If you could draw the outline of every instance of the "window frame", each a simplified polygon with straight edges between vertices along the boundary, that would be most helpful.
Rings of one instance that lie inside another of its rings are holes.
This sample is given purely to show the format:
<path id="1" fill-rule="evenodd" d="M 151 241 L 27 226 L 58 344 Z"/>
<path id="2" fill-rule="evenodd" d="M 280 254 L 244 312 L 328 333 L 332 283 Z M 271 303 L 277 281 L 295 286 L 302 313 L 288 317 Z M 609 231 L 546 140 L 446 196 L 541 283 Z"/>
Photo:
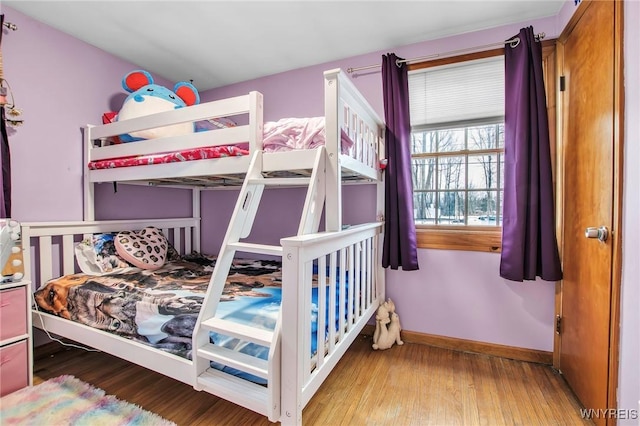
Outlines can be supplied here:
<path id="1" fill-rule="evenodd" d="M 444 225 L 416 225 L 417 248 L 454 250 L 475 251 L 499 253 L 502 247 L 502 226 Z M 555 59 L 555 40 L 547 40 L 543 42 L 543 63 L 547 101 L 552 159 L 552 166 L 555 166 L 555 142 L 556 138 L 555 105 L 556 72 Z M 421 62 L 411 63 L 407 66 L 409 71 L 497 56 L 504 55 L 505 48 L 499 48 L 484 51 L 437 59 Z"/>

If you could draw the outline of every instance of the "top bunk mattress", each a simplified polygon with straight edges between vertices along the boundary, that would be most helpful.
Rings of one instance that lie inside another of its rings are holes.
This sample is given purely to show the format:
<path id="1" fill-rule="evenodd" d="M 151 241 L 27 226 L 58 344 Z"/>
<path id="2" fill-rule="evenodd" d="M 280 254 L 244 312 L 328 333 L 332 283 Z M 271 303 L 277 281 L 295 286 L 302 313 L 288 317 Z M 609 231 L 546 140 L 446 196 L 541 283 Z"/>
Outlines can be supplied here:
<path id="1" fill-rule="evenodd" d="M 267 153 L 314 149 L 326 144 L 325 117 L 312 117 L 310 118 L 285 118 L 277 121 L 264 123 L 263 138 L 263 151 Z M 250 154 L 248 142 L 240 144 L 194 148 L 153 154 L 105 159 L 89 162 L 87 167 L 91 170 L 95 170 L 190 161 L 242 156 Z M 351 153 L 354 146 L 353 141 L 343 129 L 341 135 L 341 153 L 347 155 Z"/>

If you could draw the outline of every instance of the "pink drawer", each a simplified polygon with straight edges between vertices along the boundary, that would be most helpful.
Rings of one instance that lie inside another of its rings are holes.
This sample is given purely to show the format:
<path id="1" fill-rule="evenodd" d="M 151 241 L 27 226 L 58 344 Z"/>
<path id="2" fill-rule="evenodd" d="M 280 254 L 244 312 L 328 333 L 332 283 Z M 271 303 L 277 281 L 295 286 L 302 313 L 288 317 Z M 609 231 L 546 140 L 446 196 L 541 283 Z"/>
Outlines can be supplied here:
<path id="1" fill-rule="evenodd" d="M 18 287 L 16 288 L 0 291 L 0 340 L 3 340 L 22 335 L 27 334 L 27 322 L 26 287 Z"/>
<path id="2" fill-rule="evenodd" d="M 28 386 L 28 353 L 27 340 L 25 340 L 0 348 L 0 397 Z"/>

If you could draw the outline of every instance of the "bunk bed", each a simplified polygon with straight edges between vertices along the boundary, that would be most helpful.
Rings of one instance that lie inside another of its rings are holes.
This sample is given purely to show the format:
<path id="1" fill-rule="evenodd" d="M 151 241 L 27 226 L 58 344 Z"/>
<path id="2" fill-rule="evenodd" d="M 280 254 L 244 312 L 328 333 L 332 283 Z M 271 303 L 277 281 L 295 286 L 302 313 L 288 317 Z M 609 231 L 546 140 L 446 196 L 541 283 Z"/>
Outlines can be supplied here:
<path id="1" fill-rule="evenodd" d="M 53 296 L 56 280 L 78 277 L 78 263 L 74 254 L 79 243 L 97 234 L 141 230 L 151 226 L 161 231 L 174 250 L 176 261 L 191 261 L 190 252 L 201 252 L 200 191 L 228 185 L 240 185 L 239 196 L 220 250 L 212 260 L 209 275 L 195 274 L 206 278 L 199 297 L 170 288 L 184 300 L 197 300 L 195 311 L 189 311 L 194 322 L 187 355 L 180 356 L 136 340 L 67 319 L 68 315 L 54 314 L 50 305 L 33 303 L 33 326 L 103 351 L 145 367 L 262 414 L 270 420 L 290 424 L 301 424 L 303 409 L 384 299 L 384 276 L 380 259 L 382 221 L 343 227 L 342 220 L 342 182 L 361 180 L 378 185 L 377 218 L 381 218 L 383 186 L 384 125 L 373 109 L 340 69 L 324 72 L 325 142 L 311 149 L 264 152 L 262 97 L 258 92 L 135 119 L 86 128 L 84 134 L 85 157 L 84 180 L 85 210 L 83 222 L 22 223 L 26 278 L 33 282 L 37 300 Z M 171 219 L 95 221 L 94 184 L 112 182 L 183 187 L 192 190 L 192 217 Z M 237 253 L 249 253 L 267 258 L 279 268 L 267 279 L 278 283 L 257 289 L 258 294 L 277 287 L 282 300 L 268 328 L 242 324 L 224 315 L 231 277 L 245 266 Z M 308 187 L 297 235 L 280 238 L 280 245 L 257 244 L 247 241 L 265 188 L 299 186 Z M 243 115 L 247 124 L 184 136 L 112 145 L 114 135 L 179 123 Z M 91 162 L 215 146 L 248 146 L 247 154 L 102 169 L 91 168 Z M 218 345 L 220 335 L 234 342 L 234 348 L 251 346 L 262 348 L 260 357 Z M 324 231 L 319 222 L 324 211 Z M 169 274 L 180 268 L 169 266 Z"/>

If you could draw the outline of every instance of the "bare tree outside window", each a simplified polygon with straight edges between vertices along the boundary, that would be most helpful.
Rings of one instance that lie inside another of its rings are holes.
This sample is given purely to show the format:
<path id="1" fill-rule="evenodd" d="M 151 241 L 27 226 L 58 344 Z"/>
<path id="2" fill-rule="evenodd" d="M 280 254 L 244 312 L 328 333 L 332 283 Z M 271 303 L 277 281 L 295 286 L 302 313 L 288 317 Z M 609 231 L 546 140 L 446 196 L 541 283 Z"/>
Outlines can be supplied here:
<path id="1" fill-rule="evenodd" d="M 504 140 L 504 123 L 491 123 L 482 125 L 477 125 L 446 129 L 414 131 L 412 135 L 412 146 L 414 198 L 414 219 L 417 225 L 500 226 L 502 222 L 502 191 Z"/>

